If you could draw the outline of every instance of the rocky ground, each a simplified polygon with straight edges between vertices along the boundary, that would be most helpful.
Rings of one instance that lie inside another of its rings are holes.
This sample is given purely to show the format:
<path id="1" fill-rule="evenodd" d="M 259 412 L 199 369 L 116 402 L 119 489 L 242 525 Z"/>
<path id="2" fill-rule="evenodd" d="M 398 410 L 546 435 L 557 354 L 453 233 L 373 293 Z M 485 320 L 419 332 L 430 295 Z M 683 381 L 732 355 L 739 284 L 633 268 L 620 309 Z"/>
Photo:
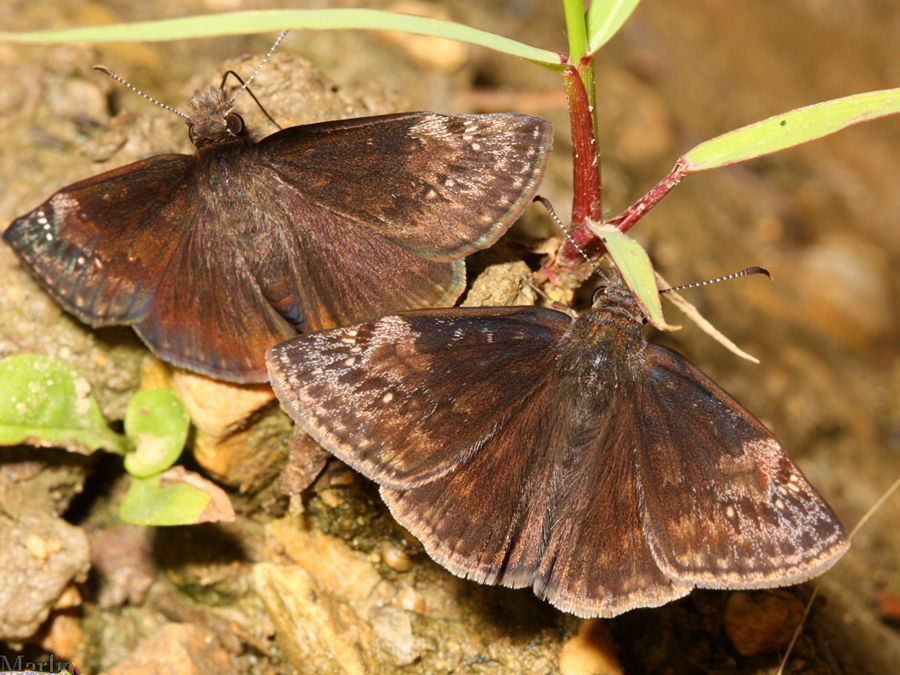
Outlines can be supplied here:
<path id="1" fill-rule="evenodd" d="M 0 448 L 0 656 L 26 662 L 75 661 L 80 672 L 417 673 L 770 673 L 783 653 L 784 625 L 792 625 L 811 588 L 756 594 L 700 592 L 657 610 L 640 610 L 606 621 L 579 621 L 539 601 L 530 592 L 481 587 L 446 573 L 391 520 L 373 485 L 333 459 L 303 494 L 286 497 L 315 473 L 315 456 L 279 480 L 291 442 L 298 456 L 309 457 L 265 387 L 241 391 L 149 364 L 145 349 L 128 329 L 89 330 L 57 309 L 3 246 L 0 250 L 0 356 L 32 351 L 60 357 L 84 374 L 114 425 L 141 381 L 171 384 L 189 401 L 196 426 L 187 463 L 227 486 L 239 515 L 235 524 L 149 529 L 123 525 L 115 515 L 127 478 L 116 458 L 36 448 Z M 739 360 L 668 308 L 668 319 L 685 330 L 664 336 L 766 423 L 850 529 L 900 474 L 900 280 L 895 272 L 900 253 L 900 119 L 870 123 L 799 149 L 724 170 L 691 176 L 633 230 L 671 284 L 704 280 L 759 263 L 772 269 L 774 282 L 754 278 L 690 292 L 690 299 L 725 333 L 763 361 L 759 366 Z M 612 217 L 650 188 L 686 149 L 709 137 L 786 110 L 850 93 L 900 86 L 900 10 L 893 3 L 796 0 L 767 8 L 748 2 L 648 0 L 599 58 L 597 70 L 605 208 Z M 191 152 L 184 124 L 90 69 L 103 62 L 155 97 L 182 109 L 194 89 L 219 83 L 222 64 L 250 71 L 272 36 L 152 44 L 60 47 L 0 47 L 6 81 L 0 92 L 0 224 L 27 212 L 61 186 L 157 151 Z M 548 116 L 557 126 L 555 153 L 542 191 L 564 216 L 571 197 L 571 162 L 564 95 L 555 74 L 511 58 L 465 47 L 434 45 L 379 33 L 291 33 L 253 89 L 282 126 L 405 109 L 450 112 L 514 111 Z M 876 675 L 900 667 L 895 600 L 900 591 L 900 498 L 894 497 L 859 531 L 851 550 L 828 574 L 786 672 Z M 0 25 L 13 29 L 77 25 L 266 6 L 264 2 L 70 2 L 0 6 Z M 539 2 L 422 4 L 423 9 L 546 48 L 565 50 L 561 8 Z M 495 251 L 475 256 L 470 269 L 485 272 L 468 299 L 479 304 L 520 303 L 531 291 L 520 284 L 526 263 L 509 262 L 515 243 L 559 235 L 538 208 Z M 249 125 L 264 130 L 264 119 L 245 105 Z"/>

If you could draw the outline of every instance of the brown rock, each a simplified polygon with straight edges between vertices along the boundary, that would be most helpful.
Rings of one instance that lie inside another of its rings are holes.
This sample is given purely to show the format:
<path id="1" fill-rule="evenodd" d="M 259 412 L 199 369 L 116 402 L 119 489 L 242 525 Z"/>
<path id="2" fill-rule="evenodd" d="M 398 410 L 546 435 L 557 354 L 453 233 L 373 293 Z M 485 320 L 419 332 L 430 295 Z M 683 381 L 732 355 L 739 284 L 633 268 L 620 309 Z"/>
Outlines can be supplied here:
<path id="1" fill-rule="evenodd" d="M 2 447 L 0 451 L 0 510 L 13 518 L 29 515 L 59 516 L 66 510 L 74 497 L 82 491 L 87 468 L 94 462 L 93 458 L 62 450 L 43 448 L 38 456 L 33 449 L 24 447 Z"/>
<path id="2" fill-rule="evenodd" d="M 108 675 L 157 675 L 161 673 L 168 675 L 205 675 L 211 673 L 222 673 L 235 672 L 228 654 L 219 644 L 213 632 L 192 624 L 167 624 L 140 645 L 133 653 L 110 670 Z"/>
<path id="3" fill-rule="evenodd" d="M 288 439 L 289 454 L 288 463 L 279 476 L 278 483 L 279 490 L 286 495 L 298 495 L 311 485 L 324 468 L 327 461 L 331 455 L 325 450 L 311 437 L 297 429 Z"/>
<path id="4" fill-rule="evenodd" d="M 98 599 L 100 607 L 108 609 L 129 602 L 133 605 L 141 605 L 156 577 L 152 556 L 151 536 L 153 529 L 123 524 L 88 531 L 92 554 L 92 566 L 99 576 L 100 584 Z"/>
<path id="5" fill-rule="evenodd" d="M 523 261 L 507 262 L 500 262 L 500 258 L 485 254 L 481 259 L 492 262 L 477 278 L 472 287 L 467 294 L 462 306 L 471 307 L 480 307 L 510 305 L 534 305 L 537 296 L 534 290 L 528 285 L 527 280 L 531 278 L 531 273 L 527 265 Z"/>
<path id="6" fill-rule="evenodd" d="M 763 591 L 741 591 L 732 593 L 726 603 L 722 621 L 726 634 L 738 652 L 744 656 L 748 656 L 781 650 L 790 642 L 804 616 L 804 604 L 793 592 L 782 589 L 772 589 Z"/>

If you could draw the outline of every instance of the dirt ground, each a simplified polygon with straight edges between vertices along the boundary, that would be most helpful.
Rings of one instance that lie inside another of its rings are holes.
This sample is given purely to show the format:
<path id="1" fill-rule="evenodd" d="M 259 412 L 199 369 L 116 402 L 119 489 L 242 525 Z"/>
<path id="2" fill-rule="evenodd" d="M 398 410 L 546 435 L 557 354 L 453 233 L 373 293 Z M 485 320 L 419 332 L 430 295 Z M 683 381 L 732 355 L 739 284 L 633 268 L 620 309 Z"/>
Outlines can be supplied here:
<path id="1" fill-rule="evenodd" d="M 725 637 L 729 593 L 697 592 L 665 607 L 586 625 L 538 601 L 529 591 L 482 588 L 444 572 L 399 530 L 377 498 L 377 489 L 334 460 L 303 498 L 288 504 L 275 483 L 290 426 L 271 403 L 262 435 L 241 437 L 240 451 L 255 443 L 267 451 L 253 454 L 253 471 L 230 465 L 215 476 L 235 491 L 236 524 L 151 531 L 123 526 L 114 516 L 125 483 L 119 462 L 96 456 L 91 462 L 56 451 L 0 448 L 0 510 L 6 535 L 47 528 L 47 535 L 80 552 L 60 574 L 76 581 L 61 585 L 46 603 L 52 619 L 34 636 L 40 621 L 23 619 L 0 653 L 45 663 L 51 652 L 79 664 L 79 672 L 161 672 L 151 657 L 171 651 L 173 662 L 201 664 L 195 672 L 616 673 L 774 673 L 779 649 L 747 658 Z M 771 269 L 774 281 L 756 277 L 692 291 L 688 297 L 728 337 L 762 360 L 759 366 L 737 359 L 668 307 L 668 320 L 685 327 L 663 340 L 685 354 L 770 427 L 849 530 L 900 475 L 900 118 L 860 125 L 830 138 L 725 170 L 690 176 L 632 231 L 671 284 L 705 280 L 757 264 Z M 610 218 L 654 186 L 679 156 L 702 140 L 796 107 L 859 92 L 900 86 L 900 3 L 875 0 L 795 0 L 761 5 L 747 0 L 647 0 L 596 61 L 605 211 Z M 219 63 L 266 51 L 274 35 L 164 43 L 26 48 L 0 45 L 0 62 L 8 76 L 0 91 L 0 224 L 5 225 L 46 199 L 57 188 L 152 152 L 192 150 L 183 123 L 90 69 L 101 62 L 158 99 L 182 110 L 194 88 L 217 84 Z M 516 111 L 549 117 L 556 126 L 556 144 L 547 179 L 541 189 L 564 218 L 571 200 L 571 155 L 564 95 L 557 74 L 478 48 L 425 47 L 374 32 L 292 32 L 254 91 L 283 126 L 394 110 L 435 110 L 450 113 Z M 785 672 L 878 675 L 900 670 L 899 612 L 885 619 L 880 610 L 900 594 L 900 497 L 895 496 L 857 533 L 851 551 L 821 581 L 820 597 Z M 89 379 L 111 422 L 118 419 L 139 383 L 146 351 L 128 329 L 91 331 L 61 313 L 4 248 L 0 249 L 0 356 L 31 351 L 63 357 Z M 11 30 L 96 24 L 276 5 L 238 0 L 179 0 L 153 3 L 62 1 L 0 5 L 0 24 Z M 566 50 L 561 6 L 536 0 L 423 3 L 431 15 L 451 18 L 544 48 Z M 551 221 L 536 207 L 515 227 L 512 238 L 556 236 Z M 606 655 L 611 671 L 586 670 L 559 655 L 566 649 Z M 76 600 L 59 602 L 62 585 L 75 589 Z M 791 608 L 808 586 L 784 599 Z M 248 122 L 263 129 L 264 122 L 248 110 Z M 493 258 L 481 255 L 473 267 L 489 266 Z"/>

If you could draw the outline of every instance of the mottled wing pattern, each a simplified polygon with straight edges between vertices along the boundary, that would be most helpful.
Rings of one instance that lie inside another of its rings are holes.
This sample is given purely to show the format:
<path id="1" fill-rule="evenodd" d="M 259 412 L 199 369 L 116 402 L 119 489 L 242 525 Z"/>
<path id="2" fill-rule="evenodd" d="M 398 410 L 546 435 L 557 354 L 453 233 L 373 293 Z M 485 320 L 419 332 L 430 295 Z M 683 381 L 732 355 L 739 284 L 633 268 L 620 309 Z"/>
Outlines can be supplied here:
<path id="1" fill-rule="evenodd" d="M 291 416 L 326 449 L 380 484 L 396 488 L 409 488 L 449 472 L 488 443 L 503 420 L 528 393 L 542 385 L 555 356 L 554 343 L 572 319 L 560 312 L 528 307 L 492 309 L 455 309 L 414 311 L 366 323 L 296 338 L 271 349 L 267 356 L 271 383 Z"/>
<path id="2" fill-rule="evenodd" d="M 576 408 L 568 392 L 548 375 L 540 390 L 519 405 L 495 427 L 495 434 L 470 460 L 438 479 L 403 492 L 382 487 L 381 494 L 397 520 L 421 540 L 431 557 L 461 577 L 512 587 L 533 587 L 536 594 L 562 610 L 581 616 L 614 616 L 632 608 L 658 606 L 687 594 L 691 587 L 672 582 L 658 567 L 642 532 L 633 453 L 633 415 L 616 402 L 592 418 L 572 423 Z"/>
<path id="3" fill-rule="evenodd" d="M 292 417 L 331 452 L 381 485 L 383 498 L 398 521 L 419 538 L 433 558 L 460 576 L 513 587 L 530 587 L 559 608 L 584 616 L 611 616 L 638 606 L 655 606 L 686 594 L 690 588 L 672 582 L 657 567 L 641 529 L 634 460 L 635 419 L 627 395 L 597 398 L 595 391 L 573 392 L 557 345 L 572 319 L 557 311 L 528 308 L 415 311 L 361 325 L 299 337 L 272 349 L 268 356 L 271 384 Z"/>
<path id="4" fill-rule="evenodd" d="M 290 128 L 267 137 L 258 144 L 260 156 L 268 159 L 286 183 L 316 206 L 381 235 L 417 255 L 444 261 L 458 259 L 490 245 L 519 217 L 532 200 L 545 172 L 552 144 L 552 124 L 543 118 L 513 114 L 455 116 L 432 113 L 406 113 L 329 122 Z M 319 238 L 318 246 L 341 248 L 340 240 Z M 298 220 L 296 226 L 315 228 L 315 222 Z M 385 277 L 371 281 L 386 284 Z"/>
<path id="5" fill-rule="evenodd" d="M 680 355 L 659 345 L 649 345 L 634 407 L 639 421 L 636 459 L 640 500 L 643 505 L 643 527 L 657 561 L 666 574 L 679 583 L 710 588 L 749 588 L 798 583 L 826 570 L 847 550 L 849 543 L 840 521 L 781 448 L 771 433 L 722 389 Z"/>
<path id="6" fill-rule="evenodd" d="M 160 155 L 126 166 L 65 187 L 30 213 L 15 220 L 3 234 L 3 238 L 30 269 L 41 284 L 60 305 L 82 321 L 92 326 L 138 322 L 150 312 L 158 279 L 158 270 L 166 265 L 191 222 L 185 217 L 174 218 L 169 227 L 159 228 L 159 219 L 184 207 L 184 178 L 196 163 L 196 158 L 183 155 Z"/>

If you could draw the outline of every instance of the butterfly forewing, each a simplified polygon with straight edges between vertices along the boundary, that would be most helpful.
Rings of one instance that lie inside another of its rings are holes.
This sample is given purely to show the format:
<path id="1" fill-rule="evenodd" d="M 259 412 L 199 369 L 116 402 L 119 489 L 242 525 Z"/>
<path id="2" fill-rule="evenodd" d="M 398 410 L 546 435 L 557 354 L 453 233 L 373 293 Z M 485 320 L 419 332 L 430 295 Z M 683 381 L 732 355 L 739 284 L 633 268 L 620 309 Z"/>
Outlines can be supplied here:
<path id="1" fill-rule="evenodd" d="M 359 325 L 298 338 L 272 348 L 267 356 L 272 384 L 292 416 L 330 451 L 382 485 L 402 489 L 426 482 L 453 469 L 491 438 L 496 422 L 544 379 L 556 356 L 552 346 L 571 320 L 566 315 L 550 310 L 511 307 L 496 309 L 465 309 L 410 312 Z M 515 383 L 515 387 L 500 387 L 498 380 Z"/>
<path id="2" fill-rule="evenodd" d="M 636 408 L 640 419 L 638 453 L 640 495 L 644 508 L 644 528 L 660 567 L 672 578 L 686 584 L 717 588 L 747 588 L 798 583 L 824 571 L 849 547 L 842 524 L 765 427 L 704 374 L 678 354 L 658 345 L 649 345 Z"/>
<path id="3" fill-rule="evenodd" d="M 166 211 L 185 205 L 179 186 L 196 162 L 195 158 L 182 155 L 162 155 L 126 166 L 64 188 L 32 212 L 15 220 L 3 234 L 3 239 L 32 270 L 38 280 L 61 306 L 84 322 L 94 326 L 136 322 L 144 318 L 152 307 L 159 269 L 165 267 L 179 238 L 187 232 L 191 214 L 173 221 L 169 227 L 159 228 L 158 224 Z"/>
<path id="4" fill-rule="evenodd" d="M 285 184 L 294 188 L 316 206 L 379 234 L 421 256 L 442 260 L 457 259 L 491 244 L 528 206 L 545 171 L 552 140 L 552 125 L 542 118 L 512 114 L 454 116 L 431 113 L 404 113 L 352 120 L 332 121 L 284 130 L 264 139 L 259 145 L 260 158 L 270 157 Z M 340 241 L 319 240 L 318 245 L 340 247 Z"/>

